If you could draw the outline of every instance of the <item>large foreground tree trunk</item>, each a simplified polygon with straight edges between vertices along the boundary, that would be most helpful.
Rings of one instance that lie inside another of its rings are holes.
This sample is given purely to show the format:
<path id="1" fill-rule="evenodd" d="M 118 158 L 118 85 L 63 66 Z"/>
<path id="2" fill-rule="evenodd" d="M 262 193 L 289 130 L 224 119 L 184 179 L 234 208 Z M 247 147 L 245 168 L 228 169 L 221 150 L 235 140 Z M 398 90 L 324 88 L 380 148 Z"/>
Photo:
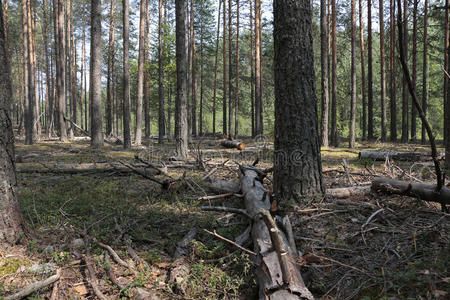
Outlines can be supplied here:
<path id="1" fill-rule="evenodd" d="M 187 28 L 186 18 L 187 12 L 187 0 L 176 0 L 176 61 L 177 83 L 176 106 L 176 129 L 175 133 L 176 139 L 176 149 L 178 157 L 186 158 L 188 153 L 188 137 L 187 114 L 187 68 L 186 70 L 187 62 L 187 38 L 186 34 Z"/>
<path id="2" fill-rule="evenodd" d="M 321 168 L 320 146 L 318 133 L 317 102 L 314 81 L 313 50 L 311 32 L 311 6 L 308 0 L 300 1 L 274 1 L 274 41 L 275 105 L 275 151 L 274 174 L 274 193 L 282 200 L 297 200 L 301 201 L 304 196 L 324 193 L 324 189 Z"/>
<path id="3" fill-rule="evenodd" d="M 145 0 L 140 0 L 140 11 L 139 34 L 139 43 L 138 66 L 138 74 L 137 93 L 136 112 L 136 116 L 135 141 L 135 145 L 137 146 L 141 145 L 142 139 L 142 121 L 143 99 L 144 73 L 144 67 L 145 45 L 145 27 L 146 17 L 147 13 L 145 7 Z"/>
<path id="4" fill-rule="evenodd" d="M 17 240 L 22 229 L 21 224 L 21 215 L 18 202 L 16 196 L 16 190 L 17 184 L 15 172 L 14 157 L 14 138 L 11 119 L 9 114 L 12 97 L 9 67 L 6 57 L 5 36 L 5 32 L 3 18 L 3 5 L 1 0 L 0 1 L 0 129 L 0 221 L 0 246 L 6 242 L 12 244 Z"/>
<path id="5" fill-rule="evenodd" d="M 67 141 L 67 126 L 64 118 L 66 113 L 66 104 L 65 100 L 66 92 L 66 84 L 65 80 L 66 76 L 65 63 L 65 39 L 64 26 L 65 22 L 64 17 L 64 2 L 61 0 L 54 0 L 55 20 L 56 60 L 56 83 L 57 87 L 56 90 L 58 119 L 60 139 L 63 143 Z"/>

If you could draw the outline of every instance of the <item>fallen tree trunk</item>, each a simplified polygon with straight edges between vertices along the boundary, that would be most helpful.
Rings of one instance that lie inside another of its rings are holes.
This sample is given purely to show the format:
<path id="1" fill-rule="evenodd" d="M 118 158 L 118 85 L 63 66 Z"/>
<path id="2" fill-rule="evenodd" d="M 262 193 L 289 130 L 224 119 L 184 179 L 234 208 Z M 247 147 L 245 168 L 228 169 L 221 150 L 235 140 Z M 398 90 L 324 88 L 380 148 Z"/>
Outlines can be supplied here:
<path id="1" fill-rule="evenodd" d="M 392 152 L 370 151 L 361 151 L 358 155 L 358 159 L 368 159 L 379 160 L 384 161 L 388 157 L 395 160 L 413 161 L 422 160 L 432 160 L 432 157 L 430 153 L 422 152 Z M 443 153 L 439 153 L 437 158 L 441 159 L 444 155 Z"/>
<path id="2" fill-rule="evenodd" d="M 221 146 L 227 148 L 233 148 L 237 149 L 241 151 L 245 149 L 245 144 L 241 142 L 237 141 L 229 140 L 224 140 L 221 142 Z"/>
<path id="3" fill-rule="evenodd" d="M 300 269 L 295 260 L 298 254 L 293 251 L 295 245 L 289 245 L 289 240 L 282 231 L 278 229 L 269 212 L 270 208 L 270 203 L 269 196 L 265 190 L 263 184 L 260 180 L 261 174 L 253 169 L 254 167 L 242 165 L 239 173 L 241 185 L 241 190 L 244 196 L 245 207 L 248 213 L 253 219 L 252 234 L 251 232 L 254 248 L 254 252 L 258 254 L 256 261 L 256 274 L 259 287 L 259 299 L 269 299 L 273 300 L 292 299 L 313 299 L 312 295 L 305 285 L 301 276 Z"/>
<path id="4" fill-rule="evenodd" d="M 436 191 L 437 185 L 433 183 L 422 183 L 401 181 L 388 178 L 384 178 L 380 177 L 373 180 L 371 190 L 378 192 L 410 196 L 426 201 L 441 203 L 442 205 L 446 205 L 450 204 L 450 188 L 443 185 L 440 191 Z"/>
<path id="5" fill-rule="evenodd" d="M 353 197 L 361 197 L 370 194 L 371 188 L 370 186 L 353 186 L 351 187 L 338 188 L 328 189 L 326 191 L 326 195 L 329 196 L 339 199 L 343 199 Z"/>
<path id="6" fill-rule="evenodd" d="M 127 175 L 135 173 L 134 171 L 128 168 L 122 167 L 117 167 L 110 167 L 94 168 L 49 168 L 45 169 L 31 168 L 17 168 L 17 172 L 23 174 L 49 174 L 72 175 L 81 175 L 104 174 L 108 174 L 113 173 L 116 175 Z M 150 176 L 157 175 L 161 173 L 159 171 L 152 168 L 136 168 L 141 172 Z"/>

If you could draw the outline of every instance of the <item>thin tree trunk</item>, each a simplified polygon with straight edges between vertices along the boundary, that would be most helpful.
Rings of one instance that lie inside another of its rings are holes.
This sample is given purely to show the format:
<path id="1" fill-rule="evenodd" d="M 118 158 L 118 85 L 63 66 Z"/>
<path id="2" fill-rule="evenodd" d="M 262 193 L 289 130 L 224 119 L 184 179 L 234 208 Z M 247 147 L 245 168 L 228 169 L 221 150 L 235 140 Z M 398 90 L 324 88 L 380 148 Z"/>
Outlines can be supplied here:
<path id="1" fill-rule="evenodd" d="M 177 81 L 176 112 L 176 129 L 175 133 L 176 139 L 176 147 L 177 155 L 182 158 L 186 158 L 188 153 L 188 146 L 187 105 L 187 72 L 186 68 L 187 64 L 187 54 L 188 50 L 187 39 L 187 0 L 176 0 L 176 59 Z"/>
<path id="2" fill-rule="evenodd" d="M 191 131 L 193 136 L 198 136 L 198 130 L 197 107 L 197 86 L 196 69 L 197 65 L 196 60 L 196 46 L 194 28 L 194 0 L 190 0 L 190 47 L 191 59 L 190 57 L 191 67 L 190 71 L 191 73 L 191 98 L 192 96 L 191 103 L 192 107 L 191 116 Z"/>
<path id="3" fill-rule="evenodd" d="M 51 75 L 50 70 L 49 53 L 48 49 L 49 45 L 48 32 L 48 5 L 47 0 L 43 0 L 43 44 L 45 59 L 46 86 L 45 101 L 45 115 L 46 123 L 45 130 L 48 136 L 50 136 L 51 110 L 50 111 L 52 99 L 50 93 L 50 85 L 51 85 L 50 81 Z"/>
<path id="4" fill-rule="evenodd" d="M 203 81 L 204 77 L 203 78 L 204 55 L 203 51 L 204 49 L 204 36 L 203 31 L 204 29 L 203 18 L 201 18 L 200 25 L 200 101 L 199 122 L 199 136 L 203 136 L 203 108 L 204 86 Z M 203 10 L 203 3 L 204 2 L 200 3 L 200 8 L 202 12 Z"/>
<path id="5" fill-rule="evenodd" d="M 425 0 L 424 7 L 424 19 L 423 44 L 423 61 L 422 84 L 422 108 L 426 118 L 427 114 L 427 99 L 428 95 L 427 86 L 427 81 L 428 67 L 427 63 L 428 57 L 428 36 L 427 32 L 428 22 L 428 0 Z M 426 129 L 424 124 L 422 122 L 421 131 L 421 143 L 424 144 L 426 143 Z"/>
<path id="6" fill-rule="evenodd" d="M 219 0 L 219 7 L 218 11 L 217 28 L 216 40 L 215 61 L 214 73 L 213 94 L 213 121 L 212 128 L 213 136 L 215 136 L 216 132 L 216 105 L 217 85 L 218 61 L 219 40 L 220 27 L 221 9 L 221 5 L 223 0 Z"/>
<path id="7" fill-rule="evenodd" d="M 368 140 L 374 140 L 374 116 L 373 95 L 373 66 L 372 43 L 372 1 L 368 0 Z"/>
<path id="8" fill-rule="evenodd" d="M 223 112 L 222 133 L 225 134 L 227 133 L 227 66 L 226 45 L 226 31 L 227 27 L 226 14 L 227 9 L 226 8 L 226 0 L 223 0 L 223 41 L 222 45 L 223 55 Z M 257 1 L 259 0 L 254 0 Z"/>
<path id="9" fill-rule="evenodd" d="M 413 35 L 412 40 L 413 38 L 412 61 L 412 81 L 415 93 L 417 94 L 417 12 L 418 0 L 413 0 Z M 416 141 L 417 117 L 417 109 L 412 104 L 411 109 L 411 141 Z"/>
<path id="10" fill-rule="evenodd" d="M 122 0 L 123 8 L 123 127 L 124 145 L 124 149 L 130 149 L 131 147 L 130 109 L 130 85 L 129 78 L 130 80 L 129 69 L 129 0 Z"/>
<path id="11" fill-rule="evenodd" d="M 151 129 L 150 106 L 150 68 L 145 67 L 146 63 L 149 61 L 150 51 L 150 35 L 149 37 L 150 29 L 149 30 L 150 23 L 149 0 L 145 0 L 146 20 L 145 30 L 146 42 L 144 58 L 144 108 L 145 138 L 150 138 Z"/>
<path id="12" fill-rule="evenodd" d="M 142 121 L 143 99 L 143 87 L 144 65 L 145 43 L 146 38 L 145 35 L 145 25 L 146 17 L 147 13 L 145 9 L 145 0 L 140 0 L 140 11 L 139 34 L 139 44 L 138 67 L 138 76 L 137 91 L 136 114 L 135 142 L 136 147 L 142 144 Z"/>
<path id="13" fill-rule="evenodd" d="M 233 90 L 233 65 L 232 61 L 233 61 L 232 38 L 232 0 L 228 0 L 228 73 L 229 71 L 228 84 L 229 93 L 228 102 L 228 128 L 227 132 L 231 138 L 233 134 L 233 103 L 232 99 L 233 99 L 232 95 L 234 91 Z"/>
<path id="14" fill-rule="evenodd" d="M 387 129 L 387 121 L 386 100 L 386 90 L 385 67 L 385 49 L 384 42 L 385 44 L 384 37 L 384 15 L 383 0 L 379 0 L 379 15 L 380 37 L 380 64 L 381 98 L 381 141 L 386 143 Z"/>
<path id="15" fill-rule="evenodd" d="M 83 22 L 83 31 L 82 35 L 83 43 L 83 48 L 82 61 L 84 72 L 82 80 L 84 81 L 84 90 L 83 88 L 84 96 L 84 118 L 85 122 L 84 125 L 85 125 L 84 129 L 89 132 L 88 121 L 88 112 L 87 91 L 87 70 L 86 45 L 85 38 L 86 34 L 85 33 L 86 31 L 85 22 Z"/>
<path id="16" fill-rule="evenodd" d="M 24 121 L 25 131 L 25 144 L 31 145 L 34 141 L 33 130 L 33 95 L 31 85 L 31 77 L 32 71 L 30 67 L 30 56 L 31 52 L 30 48 L 29 25 L 28 17 L 29 15 L 28 8 L 29 0 L 22 0 L 22 17 L 23 39 L 24 68 L 23 72 L 24 74 L 25 89 L 24 106 L 24 115 L 25 123 Z"/>
<path id="17" fill-rule="evenodd" d="M 450 89 L 449 87 L 450 79 L 448 76 L 450 73 L 450 48 L 449 15 L 449 9 L 446 9 L 445 14 L 445 67 L 447 74 L 445 74 L 444 85 L 444 129 L 445 149 L 446 155 L 445 160 L 445 164 L 447 172 L 447 175 L 450 169 Z M 450 1 L 446 0 L 445 3 L 446 7 L 449 7 Z"/>
<path id="18" fill-rule="evenodd" d="M 332 93 L 331 116 L 331 145 L 338 148 L 339 140 L 338 142 L 337 121 L 337 53 L 336 18 L 337 18 L 336 13 L 336 0 L 331 0 L 332 14 Z"/>
<path id="19" fill-rule="evenodd" d="M 71 66 L 72 64 L 70 76 L 71 78 L 71 83 L 70 87 L 72 103 L 72 114 L 71 118 L 74 123 L 77 123 L 77 84 L 76 71 L 77 67 L 76 62 L 76 48 L 77 50 L 75 39 L 75 35 L 73 27 L 73 21 L 71 24 L 71 46 L 72 44 L 71 51 Z M 73 6 L 73 2 L 71 2 L 72 4 Z"/>
<path id="20" fill-rule="evenodd" d="M 360 39 L 361 73 L 361 86 L 362 104 L 363 108 L 362 109 L 362 136 L 363 140 L 367 140 L 367 112 L 366 91 L 366 82 L 365 77 L 366 79 L 365 66 L 365 58 L 364 35 L 364 26 L 363 19 L 362 4 L 362 0 L 359 0 L 359 17 Z"/>
<path id="21" fill-rule="evenodd" d="M 255 137 L 256 133 L 255 114 L 255 99 L 254 94 L 255 90 L 254 61 L 254 42 L 253 35 L 254 31 L 253 24 L 254 26 L 253 17 L 253 2 L 254 1 L 250 0 L 250 53 L 250 91 L 251 113 L 251 131 L 252 137 Z"/>
<path id="22" fill-rule="evenodd" d="M 408 140 L 408 119 L 409 103 L 407 86 L 407 82 L 405 77 L 403 74 L 402 89 L 402 131 L 401 142 L 406 143 Z M 408 15 L 408 0 L 404 0 L 403 6 L 404 10 L 403 15 L 404 13 L 403 26 L 403 45 L 405 53 L 404 54 L 407 60 L 408 54 Z M 398 9 L 398 14 L 402 13 L 400 9 Z"/>
<path id="23" fill-rule="evenodd" d="M 390 91 L 390 142 L 397 142 L 397 118 L 396 95 L 396 90 L 395 75 L 396 71 L 395 64 L 395 7 L 395 0 L 390 0 L 390 87 L 389 85 Z"/>
<path id="24" fill-rule="evenodd" d="M 102 57 L 101 50 L 101 0 L 91 0 L 91 47 L 90 70 L 90 97 L 89 95 L 91 106 L 91 147 L 99 147 L 103 146 L 102 117 L 101 80 Z"/>
<path id="25" fill-rule="evenodd" d="M 5 55 L 8 65 L 10 65 L 9 56 L 9 15 L 8 13 L 9 9 L 8 0 L 4 0 L 3 3 L 3 18 L 4 32 L 5 38 L 4 36 L 5 50 Z"/>
<path id="26" fill-rule="evenodd" d="M 328 34 L 327 29 L 327 0 L 321 0 L 320 5 L 320 28 L 321 50 L 321 91 L 322 111 L 321 118 L 322 116 L 321 129 L 321 142 L 322 146 L 327 148 L 329 146 L 328 141 L 328 133 L 329 103 L 328 68 L 328 42 L 327 38 Z"/>
<path id="27" fill-rule="evenodd" d="M 159 0 L 159 17 L 158 36 L 159 40 L 158 53 L 158 66 L 159 70 L 158 85 L 159 109 L 158 122 L 159 126 L 159 137 L 158 141 L 161 145 L 163 142 L 163 138 L 165 134 L 164 105 L 164 80 L 163 57 L 163 51 L 162 28 L 162 0 Z"/>
<path id="28" fill-rule="evenodd" d="M 2 124 L 2 128 L 0 131 L 0 166 L 0 181 L 2 184 L 0 191 L 0 245 L 7 243 L 13 246 L 19 238 L 22 232 L 22 228 L 21 224 L 22 220 L 19 204 L 17 197 L 17 183 L 14 160 L 14 139 L 13 128 L 9 112 L 12 101 L 12 95 L 9 64 L 7 59 L 6 50 L 6 39 L 4 22 L 3 17 L 3 2 L 0 0 L 0 124 Z"/>
<path id="29" fill-rule="evenodd" d="M 240 15 L 239 4 L 240 6 L 239 0 L 236 0 L 236 22 L 237 20 L 236 29 L 236 51 L 235 82 L 235 111 L 234 109 L 235 115 L 235 128 L 234 126 L 235 132 L 234 134 L 236 138 L 237 137 L 239 132 L 239 123 L 238 125 L 239 119 L 239 79 L 240 81 L 239 74 L 240 53 L 239 44 L 239 28 L 240 22 L 239 24 Z"/>
<path id="30" fill-rule="evenodd" d="M 66 22 L 66 41 L 67 45 L 65 53 L 65 60 L 67 72 L 66 73 L 66 85 L 67 89 L 66 93 L 66 110 L 67 108 L 67 101 L 69 101 L 69 113 L 65 116 L 73 121 L 73 110 L 74 100 L 72 97 L 72 66 L 71 62 L 72 54 L 72 47 L 73 49 L 72 42 L 72 0 L 66 0 L 66 16 L 65 14 Z M 74 136 L 74 131 L 72 122 L 68 128 L 69 134 L 69 140 L 73 140 Z"/>
<path id="31" fill-rule="evenodd" d="M 357 87 L 356 86 L 356 7 L 355 0 L 351 0 L 351 107 L 350 118 L 351 116 L 350 125 L 350 130 L 349 147 L 354 149 L 355 145 L 355 141 L 356 119 L 356 104 L 357 99 L 356 92 Z"/>
<path id="32" fill-rule="evenodd" d="M 56 12 L 56 34 L 55 32 L 56 40 L 56 47 L 57 51 L 56 56 L 56 64 L 57 72 L 56 79 L 57 89 L 56 89 L 58 113 L 58 119 L 60 138 L 62 142 L 67 142 L 67 128 L 65 119 L 66 109 L 66 88 L 65 51 L 65 40 L 64 23 L 65 25 L 64 1 L 60 0 L 54 0 L 54 5 Z"/>
<path id="33" fill-rule="evenodd" d="M 263 111 L 262 90 L 262 82 L 261 47 L 261 0 L 255 0 L 255 113 L 256 135 L 263 135 Z"/>
<path id="34" fill-rule="evenodd" d="M 33 95 L 34 100 L 33 105 L 33 136 L 34 141 L 38 141 L 40 138 L 40 133 L 41 131 L 39 119 L 40 120 L 39 96 L 37 75 L 38 77 L 37 59 L 36 46 L 35 31 L 36 33 L 35 24 L 35 14 L 33 5 L 32 0 L 29 0 L 28 11 L 29 9 L 29 34 L 30 44 L 29 51 L 30 49 L 31 66 L 30 70 L 32 75 L 31 80 L 31 88 L 34 94 Z"/>
<path id="35" fill-rule="evenodd" d="M 113 128 L 113 100 L 112 93 L 113 95 L 112 84 L 113 69 L 114 59 L 113 57 L 114 55 L 114 0 L 110 0 L 110 8 L 109 37 L 108 42 L 107 65 L 107 88 L 106 93 L 107 91 L 106 108 L 106 134 L 107 136 L 111 135 Z"/>

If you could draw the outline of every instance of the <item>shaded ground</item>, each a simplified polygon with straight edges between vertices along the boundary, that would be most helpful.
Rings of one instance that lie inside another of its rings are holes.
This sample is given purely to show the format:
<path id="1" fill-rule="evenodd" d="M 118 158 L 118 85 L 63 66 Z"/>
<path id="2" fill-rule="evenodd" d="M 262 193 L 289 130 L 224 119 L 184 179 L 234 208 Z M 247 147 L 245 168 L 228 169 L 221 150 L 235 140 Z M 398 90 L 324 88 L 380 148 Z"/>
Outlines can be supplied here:
<path id="1" fill-rule="evenodd" d="M 245 230 L 248 221 L 236 215 L 202 212 L 199 207 L 206 204 L 199 197 L 213 194 L 203 178 L 211 169 L 218 168 L 211 177 L 237 180 L 236 163 L 251 163 L 259 156 L 259 168 L 271 167 L 272 144 L 266 140 L 244 139 L 248 147 L 242 152 L 220 148 L 218 140 L 192 140 L 191 162 L 200 156 L 207 166 L 204 170 L 193 166 L 168 168 L 169 175 L 183 180 L 166 191 L 157 184 L 134 174 L 125 175 L 116 173 L 73 175 L 20 173 L 25 169 L 63 168 L 68 164 L 135 162 L 135 156 L 154 163 L 170 160 L 174 153 L 171 141 L 161 147 L 153 141 L 146 141 L 147 145 L 131 151 L 123 151 L 121 146 L 106 146 L 100 150 L 90 150 L 88 141 L 80 139 L 68 145 L 54 141 L 44 141 L 32 146 L 26 146 L 19 141 L 16 148 L 20 200 L 26 225 L 26 234 L 18 246 L 0 250 L 0 295 L 12 293 L 29 283 L 50 276 L 41 270 L 32 273 L 30 266 L 47 264 L 50 274 L 57 268 L 61 269 L 62 278 L 59 283 L 59 296 L 65 299 L 93 298 L 84 266 L 74 255 L 74 243 L 84 229 L 88 229 L 90 240 L 89 246 L 100 288 L 109 299 L 137 297 L 143 289 L 162 299 L 252 299 L 257 291 L 250 257 L 232 246 L 205 233 L 202 229 L 216 230 L 220 235 L 233 239 Z M 293 208 L 289 213 L 293 224 L 297 243 L 304 256 L 299 261 L 308 286 L 319 299 L 406 299 L 447 299 L 450 288 L 449 266 L 450 256 L 450 216 L 440 212 L 439 208 L 407 197 L 371 195 L 360 199 L 347 199 L 348 203 L 341 206 L 331 199 L 324 199 L 319 203 Z M 360 144 L 357 150 L 342 148 L 322 150 L 323 166 L 327 187 L 349 186 L 348 179 L 343 172 L 342 159 L 346 159 L 357 183 L 369 182 L 375 174 L 406 179 L 433 180 L 433 171 L 427 163 L 407 162 L 376 162 L 358 159 L 359 149 L 425 151 L 429 149 L 416 145 Z M 191 228 L 199 228 L 198 234 L 190 245 L 188 259 L 191 268 L 185 293 L 181 294 L 167 278 L 177 244 Z M 131 270 L 105 260 L 104 250 L 93 242 L 93 238 L 114 248 L 123 260 L 138 265 Z M 240 199 L 230 197 L 209 201 L 214 205 L 240 207 Z M 105 273 L 109 267 L 126 288 L 120 290 Z M 146 264 L 133 260 L 127 250 L 127 239 Z M 51 294 L 52 286 L 33 294 L 32 299 L 44 299 Z M 371 204 L 359 207 L 351 202 Z M 81 246 L 78 251 L 84 252 L 85 247 Z"/>

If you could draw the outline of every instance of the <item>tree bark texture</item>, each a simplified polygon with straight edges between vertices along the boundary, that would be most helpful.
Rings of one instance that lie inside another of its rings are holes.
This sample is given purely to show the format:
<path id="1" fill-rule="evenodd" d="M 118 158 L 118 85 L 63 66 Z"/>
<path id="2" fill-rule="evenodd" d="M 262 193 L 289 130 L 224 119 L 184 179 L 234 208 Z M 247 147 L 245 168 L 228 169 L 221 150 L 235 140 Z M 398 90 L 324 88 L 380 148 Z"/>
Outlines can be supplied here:
<path id="1" fill-rule="evenodd" d="M 428 95 L 427 84 L 428 66 L 427 61 L 428 63 L 428 33 L 427 35 L 428 29 L 428 0 L 425 0 L 424 7 L 424 21 L 423 25 L 424 29 L 423 34 L 423 58 L 422 81 L 422 108 L 426 118 L 427 114 L 427 101 Z M 426 143 L 426 129 L 424 124 L 422 124 L 421 129 L 421 143 L 424 144 Z"/>
<path id="2" fill-rule="evenodd" d="M 108 136 L 112 134 L 113 128 L 113 87 L 112 80 L 113 82 L 114 62 L 114 0 L 111 0 L 110 5 L 110 11 L 109 34 L 107 64 L 107 88 L 106 93 L 107 91 L 106 108 L 106 135 Z"/>
<path id="3" fill-rule="evenodd" d="M 262 88 L 262 71 L 261 48 L 261 40 L 262 36 L 261 29 L 261 0 L 255 0 L 255 56 L 255 117 L 256 135 L 262 135 L 264 131 L 263 130 L 263 111 Z"/>
<path id="4" fill-rule="evenodd" d="M 321 143 L 323 147 L 328 147 L 328 129 L 329 107 L 329 97 L 328 66 L 328 58 L 327 17 L 327 0 L 321 0 L 320 5 L 320 23 L 321 55 L 321 94 L 322 106 L 321 135 L 322 141 Z"/>
<path id="5" fill-rule="evenodd" d="M 163 138 L 165 134 L 164 102 L 164 80 L 163 57 L 163 51 L 162 28 L 162 0 L 159 0 L 158 11 L 159 11 L 158 40 L 158 96 L 159 102 L 158 125 L 158 141 L 161 145 L 163 142 Z"/>
<path id="6" fill-rule="evenodd" d="M 58 119 L 60 139 L 63 143 L 67 141 L 67 126 L 64 118 L 66 113 L 66 79 L 65 56 L 65 40 L 64 23 L 65 25 L 64 1 L 60 0 L 54 0 L 54 8 L 56 13 L 55 18 L 56 56 L 56 86 L 57 84 L 56 93 L 57 97 Z"/>
<path id="7" fill-rule="evenodd" d="M 390 75 L 390 82 L 389 86 L 390 92 L 390 142 L 397 142 L 397 119 L 396 86 L 396 80 L 395 75 L 396 71 L 395 62 L 396 62 L 395 55 L 395 42 L 396 44 L 395 35 L 395 0 L 390 0 L 390 71 L 389 69 Z"/>
<path id="8" fill-rule="evenodd" d="M 365 140 L 367 139 L 367 112 L 366 91 L 366 79 L 365 81 L 366 75 L 365 63 L 364 30 L 363 16 L 362 7 L 362 0 L 359 0 L 359 27 L 360 38 L 361 72 L 361 83 L 362 117 L 362 139 Z"/>
<path id="9" fill-rule="evenodd" d="M 144 66 L 145 44 L 145 27 L 146 17 L 147 13 L 145 9 L 145 0 L 140 0 L 140 11 L 139 34 L 139 44 L 138 67 L 138 74 L 137 95 L 136 110 L 135 145 L 137 146 L 141 145 L 142 141 L 142 121 L 143 99 L 144 73 Z"/>
<path id="10" fill-rule="evenodd" d="M 386 90 L 385 67 L 385 57 L 384 34 L 384 15 L 383 0 L 379 0 L 379 15 L 380 37 L 380 73 L 381 89 L 380 93 L 381 99 L 381 141 L 386 143 L 387 131 L 387 122 L 386 99 Z"/>
<path id="11" fill-rule="evenodd" d="M 350 123 L 350 128 L 349 147 L 354 149 L 355 145 L 356 125 L 356 108 L 357 102 L 356 104 L 357 98 L 356 91 L 357 87 L 356 76 L 356 20 L 356 9 L 355 0 L 352 0 L 351 3 L 351 100 Z"/>
<path id="12" fill-rule="evenodd" d="M 129 0 L 122 0 L 123 10 L 123 123 L 124 149 L 131 149 L 131 132 L 130 121 L 131 117 L 130 106 L 130 88 L 129 61 Z"/>
<path id="13" fill-rule="evenodd" d="M 372 38 L 372 1 L 368 0 L 368 140 L 374 140 L 374 116 L 373 95 L 373 71 Z"/>

